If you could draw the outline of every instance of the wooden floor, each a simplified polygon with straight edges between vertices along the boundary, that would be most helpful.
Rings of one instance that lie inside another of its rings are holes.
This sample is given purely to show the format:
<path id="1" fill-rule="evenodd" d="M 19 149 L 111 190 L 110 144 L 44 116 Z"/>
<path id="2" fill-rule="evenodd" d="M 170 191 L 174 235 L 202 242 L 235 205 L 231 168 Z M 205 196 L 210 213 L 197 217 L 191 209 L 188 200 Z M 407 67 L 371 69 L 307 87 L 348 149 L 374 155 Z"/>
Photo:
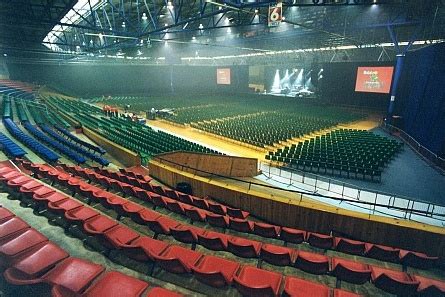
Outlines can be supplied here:
<path id="1" fill-rule="evenodd" d="M 199 143 L 217 150 L 230 155 L 245 157 L 256 158 L 259 160 L 265 160 L 265 156 L 269 150 L 257 148 L 223 137 L 212 134 L 187 126 L 172 124 L 163 120 L 150 120 L 146 123 L 153 128 L 158 128 L 186 139 L 193 142 L 199 142 Z M 379 124 L 378 120 L 374 118 L 368 118 L 368 119 L 346 124 L 342 124 L 332 128 L 310 134 L 300 138 L 295 138 L 290 141 L 281 143 L 283 145 L 293 143 L 340 128 L 350 128 L 355 129 L 370 130 L 377 127 Z M 276 148 L 281 147 L 278 144 Z"/>

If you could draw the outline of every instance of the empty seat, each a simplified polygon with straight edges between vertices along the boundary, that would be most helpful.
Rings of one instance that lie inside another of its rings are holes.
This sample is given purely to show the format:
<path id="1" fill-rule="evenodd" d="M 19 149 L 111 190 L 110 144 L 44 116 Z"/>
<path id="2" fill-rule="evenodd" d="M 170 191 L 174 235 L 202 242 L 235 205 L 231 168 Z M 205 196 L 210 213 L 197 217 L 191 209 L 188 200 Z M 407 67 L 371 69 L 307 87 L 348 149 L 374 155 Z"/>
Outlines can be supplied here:
<path id="1" fill-rule="evenodd" d="M 170 228 L 171 233 L 174 238 L 179 241 L 186 243 L 191 243 L 193 244 L 198 242 L 198 234 L 203 234 L 205 233 L 205 229 L 203 229 L 191 226 L 185 225 L 181 225 L 174 227 Z"/>
<path id="2" fill-rule="evenodd" d="M 199 263 L 192 267 L 193 272 L 198 280 L 208 285 L 216 287 L 223 287 L 227 285 L 230 286 L 232 283 L 234 275 L 239 270 L 240 264 L 236 262 L 228 260 L 223 258 L 206 255 L 199 262 Z"/>
<path id="3" fill-rule="evenodd" d="M 399 254 L 400 250 L 392 247 L 374 244 L 369 243 L 365 243 L 365 255 L 368 257 L 380 260 L 382 261 L 397 262 L 399 261 Z"/>
<path id="4" fill-rule="evenodd" d="M 82 259 L 71 257 L 58 264 L 54 269 L 50 270 L 47 274 L 42 277 L 46 282 L 54 286 L 61 287 L 71 294 L 67 296 L 78 294 L 84 290 L 104 271 L 104 267 L 102 266 Z"/>
<path id="5" fill-rule="evenodd" d="M 234 276 L 234 280 L 235 286 L 238 290 L 243 296 L 278 296 L 282 280 L 282 275 L 274 272 L 264 270 L 249 266 L 245 266 L 240 270 L 239 274 Z"/>
<path id="6" fill-rule="evenodd" d="M 170 246 L 160 255 L 152 255 L 158 265 L 164 269 L 170 272 L 175 273 L 190 273 L 192 268 L 200 259 L 203 255 L 201 253 L 178 246 Z"/>
<path id="7" fill-rule="evenodd" d="M 264 223 L 254 222 L 253 233 L 258 235 L 261 236 L 271 238 L 276 238 L 279 236 L 280 232 L 280 227 L 277 226 Z"/>
<path id="8" fill-rule="evenodd" d="M 149 284 L 143 281 L 130 276 L 125 275 L 119 272 L 113 271 L 107 273 L 91 286 L 87 290 L 82 296 L 87 297 L 140 297 L 144 291 L 148 288 Z"/>
<path id="9" fill-rule="evenodd" d="M 34 250 L 27 256 L 22 258 L 11 267 L 4 272 L 5 279 L 10 283 L 17 285 L 32 284 L 40 281 L 41 276 L 58 263 L 69 256 L 69 254 L 59 247 L 52 243 L 49 242 Z"/>
<path id="10" fill-rule="evenodd" d="M 239 237 L 232 237 L 228 239 L 228 245 L 227 250 L 238 256 L 246 258 L 257 258 L 259 255 L 261 247 L 261 242 L 259 242 Z"/>
<path id="11" fill-rule="evenodd" d="M 249 216 L 249 212 L 245 211 L 240 210 L 242 209 L 234 208 L 226 206 L 227 215 L 231 217 L 243 219 L 245 219 Z"/>
<path id="12" fill-rule="evenodd" d="M 221 215 L 210 213 L 208 213 L 206 217 L 207 222 L 211 225 L 217 227 L 223 228 L 227 228 L 229 225 L 229 218 L 230 217 Z"/>
<path id="13" fill-rule="evenodd" d="M 185 214 L 189 219 L 190 217 L 191 222 L 196 221 L 204 222 L 206 219 L 206 217 L 208 212 L 204 210 L 194 207 L 184 208 Z"/>
<path id="14" fill-rule="evenodd" d="M 83 207 L 76 208 L 65 212 L 65 218 L 69 221 L 73 222 L 74 223 L 83 223 L 88 220 L 94 217 L 99 215 L 99 213 L 95 210 L 89 207 L 81 206 Z"/>
<path id="15" fill-rule="evenodd" d="M 125 226 L 118 225 L 110 229 L 99 235 L 99 239 L 104 246 L 110 249 L 121 249 L 139 237 L 139 234 L 129 228 Z"/>
<path id="16" fill-rule="evenodd" d="M 298 251 L 297 256 L 295 262 L 295 267 L 307 272 L 314 274 L 326 274 L 329 270 L 329 259 L 327 256 L 313 253 L 310 252 Z"/>
<path id="17" fill-rule="evenodd" d="M 361 295 L 357 294 L 337 288 L 333 290 L 333 297 L 361 297 Z"/>
<path id="18" fill-rule="evenodd" d="M 6 221 L 15 216 L 14 214 L 7 209 L 3 207 L 0 207 L 0 223 L 2 223 Z"/>
<path id="19" fill-rule="evenodd" d="M 375 286 L 389 293 L 394 294 L 400 296 L 410 296 L 417 292 L 416 291 L 418 287 L 420 282 L 411 278 L 407 273 L 400 271 L 396 271 L 384 268 L 379 267 L 371 266 L 371 279 Z"/>
<path id="20" fill-rule="evenodd" d="M 147 225 L 152 222 L 154 221 L 161 216 L 160 214 L 149 209 L 145 208 L 144 208 L 140 211 L 135 213 L 131 213 L 130 218 L 135 222 L 142 225 Z"/>
<path id="21" fill-rule="evenodd" d="M 153 255 L 159 256 L 169 245 L 168 243 L 161 241 L 145 236 L 141 236 L 135 240 L 130 243 L 121 246 L 122 250 L 128 257 L 138 261 L 154 261 Z"/>
<path id="22" fill-rule="evenodd" d="M 166 289 L 159 287 L 154 287 L 147 293 L 146 297 L 182 297 L 183 295 Z"/>
<path id="23" fill-rule="evenodd" d="M 57 202 L 49 202 L 48 205 L 48 209 L 54 212 L 59 214 L 63 214 L 66 212 L 82 206 L 83 205 L 79 202 L 75 200 L 71 199 L 64 199 L 66 200 L 61 200 Z"/>
<path id="24" fill-rule="evenodd" d="M 288 297 L 330 297 L 330 290 L 327 286 L 309 281 L 301 279 L 294 277 L 287 276 L 285 279 L 285 284 L 283 294 L 283 296 Z"/>
<path id="25" fill-rule="evenodd" d="M 423 297 L 428 297 L 445 296 L 445 281 L 432 279 L 416 275 L 412 275 L 412 279 L 419 282 L 420 283 L 417 289 L 418 294 Z"/>
<path id="26" fill-rule="evenodd" d="M 329 249 L 333 247 L 333 237 L 329 235 L 327 235 L 316 233 L 309 232 L 307 236 L 307 240 L 306 241 L 312 246 L 323 249 Z"/>
<path id="27" fill-rule="evenodd" d="M 18 257 L 24 255 L 28 251 L 34 247 L 38 245 L 48 241 L 46 237 L 39 232 L 33 229 L 28 229 L 17 236 L 11 238 L 11 236 L 9 241 L 3 241 L 0 247 L 0 264 L 6 266 L 12 261 Z"/>
<path id="28" fill-rule="evenodd" d="M 332 260 L 332 272 L 338 279 L 346 281 L 351 283 L 358 284 L 363 284 L 370 280 L 371 272 L 369 265 L 363 263 L 342 259 L 333 257 Z"/>
<path id="29" fill-rule="evenodd" d="M 229 224 L 230 228 L 239 232 L 247 233 L 251 233 L 253 230 L 253 222 L 246 220 L 229 217 Z"/>
<path id="30" fill-rule="evenodd" d="M 0 241 L 4 241 L 6 239 L 12 237 L 10 236 L 15 236 L 21 233 L 23 233 L 24 230 L 29 228 L 29 226 L 26 222 L 21 219 L 17 217 L 14 217 L 9 220 L 5 221 L 1 224 L 0 225 Z"/>
<path id="31" fill-rule="evenodd" d="M 168 209 L 173 212 L 184 215 L 185 214 L 185 210 L 181 202 L 175 201 L 167 201 L 167 209 Z"/>
<path id="32" fill-rule="evenodd" d="M 209 211 L 213 212 L 214 213 L 222 215 L 226 215 L 227 214 L 227 210 L 225 206 L 219 203 L 210 201 L 207 201 L 209 207 Z"/>
<path id="33" fill-rule="evenodd" d="M 336 237 L 334 240 L 334 246 L 336 250 L 342 252 L 350 254 L 359 255 L 363 255 L 363 254 L 365 250 L 365 243 L 360 241 L 353 240 L 342 238 Z"/>
<path id="34" fill-rule="evenodd" d="M 262 244 L 261 249 L 260 258 L 265 261 L 271 264 L 281 266 L 287 266 L 291 265 L 294 261 L 296 255 L 294 250 L 289 248 L 270 244 Z"/>
<path id="35" fill-rule="evenodd" d="M 102 234 L 103 233 L 107 230 L 117 225 L 117 222 L 105 216 L 101 215 L 100 215 L 90 219 L 83 224 L 83 228 L 86 233 L 92 235 Z"/>
<path id="36" fill-rule="evenodd" d="M 435 266 L 438 259 L 438 257 L 432 257 L 427 255 L 423 253 L 405 250 L 400 250 L 399 256 L 400 260 L 400 261 L 403 265 L 410 266 L 423 269 L 427 269 L 431 268 Z"/>
<path id="37" fill-rule="evenodd" d="M 198 238 L 198 243 L 208 249 L 218 251 L 223 251 L 227 250 L 228 245 L 228 241 L 231 237 L 231 236 L 224 234 L 211 231 L 209 231 L 203 234 L 197 234 Z"/>
<path id="38" fill-rule="evenodd" d="M 169 235 L 171 231 L 170 232 L 170 228 L 178 226 L 179 224 L 178 222 L 168 217 L 162 216 L 160 216 L 155 220 L 149 223 L 149 227 L 155 234 L 156 237 L 158 233 L 159 234 L 164 234 Z"/>
<path id="39" fill-rule="evenodd" d="M 280 239 L 284 240 L 282 241 L 298 244 L 302 243 L 305 239 L 306 235 L 306 232 L 298 229 L 290 228 L 286 227 L 282 227 L 281 230 L 280 235 Z"/>

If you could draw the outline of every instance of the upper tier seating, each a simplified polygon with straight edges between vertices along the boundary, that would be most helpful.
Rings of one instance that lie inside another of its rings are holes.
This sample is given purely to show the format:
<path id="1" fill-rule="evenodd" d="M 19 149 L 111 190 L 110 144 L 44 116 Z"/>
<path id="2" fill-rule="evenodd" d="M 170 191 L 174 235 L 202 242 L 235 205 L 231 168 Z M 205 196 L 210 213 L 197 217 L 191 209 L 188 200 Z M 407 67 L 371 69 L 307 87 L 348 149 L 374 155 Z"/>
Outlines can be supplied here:
<path id="1" fill-rule="evenodd" d="M 15 158 L 19 158 L 23 157 L 26 153 L 23 149 L 8 137 L 2 133 L 0 131 L 0 141 L 1 149 L 5 151 L 5 153 L 14 159 Z"/>

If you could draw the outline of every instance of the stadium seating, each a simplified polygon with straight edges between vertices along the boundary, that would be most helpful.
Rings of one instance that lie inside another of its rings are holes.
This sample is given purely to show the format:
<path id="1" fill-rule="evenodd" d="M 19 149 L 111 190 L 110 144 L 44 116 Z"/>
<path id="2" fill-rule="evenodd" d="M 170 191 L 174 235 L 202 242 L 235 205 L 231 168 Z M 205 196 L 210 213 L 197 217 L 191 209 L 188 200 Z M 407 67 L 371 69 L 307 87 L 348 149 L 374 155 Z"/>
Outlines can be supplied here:
<path id="1" fill-rule="evenodd" d="M 367 131 L 351 129 L 338 129 L 327 133 L 277 150 L 266 155 L 266 159 L 283 163 L 302 170 L 353 178 L 380 180 L 381 174 L 385 166 L 402 149 L 402 144 Z"/>
<path id="2" fill-rule="evenodd" d="M 103 266 L 81 259 L 72 257 L 60 247 L 50 241 L 38 231 L 32 228 L 11 212 L 2 207 L 0 209 L 3 213 L 8 212 L 8 217 L 0 225 L 1 234 L 0 249 L 0 260 L 5 269 L 4 277 L 10 284 L 19 286 L 46 283 L 51 287 L 51 296 L 116 296 L 117 291 L 119 296 L 138 297 L 150 287 L 148 283 L 115 271 L 106 272 Z M 165 289 L 150 288 L 149 293 L 143 296 L 182 296 Z"/>
<path id="3" fill-rule="evenodd" d="M 2 133 L 0 131 L 0 144 L 3 151 L 9 156 L 14 159 L 15 158 L 19 158 L 23 157 L 26 153 L 23 149 L 8 137 Z"/>

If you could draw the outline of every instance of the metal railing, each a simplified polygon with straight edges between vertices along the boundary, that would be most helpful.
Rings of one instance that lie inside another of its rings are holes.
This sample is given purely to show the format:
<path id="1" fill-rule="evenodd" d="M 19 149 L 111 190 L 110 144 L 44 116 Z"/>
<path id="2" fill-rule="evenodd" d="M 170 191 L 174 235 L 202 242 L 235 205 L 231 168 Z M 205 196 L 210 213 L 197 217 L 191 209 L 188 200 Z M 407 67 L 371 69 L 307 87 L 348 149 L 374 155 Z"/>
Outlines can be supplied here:
<path id="1" fill-rule="evenodd" d="M 259 182 L 249 181 L 238 178 L 225 176 L 195 168 L 156 156 L 153 159 L 161 164 L 169 166 L 197 175 L 204 175 L 209 181 L 215 178 L 231 180 L 239 186 L 247 191 L 270 192 L 270 190 L 280 191 L 290 197 L 289 201 L 303 201 L 305 197 L 312 198 L 316 198 L 321 201 L 335 201 L 338 203 L 347 203 L 363 210 L 370 214 L 382 214 L 393 217 L 401 218 L 409 220 L 418 221 L 415 216 L 425 217 L 431 220 L 445 222 L 445 205 L 441 205 L 425 201 L 379 192 L 367 191 L 346 183 L 335 184 L 332 179 L 312 174 L 304 173 L 300 174 L 294 171 L 289 171 L 279 167 L 269 165 L 266 169 L 265 162 L 260 162 L 260 166 L 262 173 L 267 175 L 270 179 L 273 176 L 288 179 L 287 183 L 291 185 L 293 181 L 302 183 L 310 186 L 309 189 L 295 187 L 296 189 L 288 189 Z M 324 190 L 328 192 L 327 194 L 321 194 L 319 190 Z"/>
<path id="2" fill-rule="evenodd" d="M 398 128 L 387 123 L 383 123 L 381 126 L 385 131 L 393 135 L 395 134 L 406 143 L 415 151 L 425 159 L 433 164 L 438 167 L 442 174 L 445 174 L 445 159 L 440 157 L 422 145 L 411 136 L 404 131 Z"/>

